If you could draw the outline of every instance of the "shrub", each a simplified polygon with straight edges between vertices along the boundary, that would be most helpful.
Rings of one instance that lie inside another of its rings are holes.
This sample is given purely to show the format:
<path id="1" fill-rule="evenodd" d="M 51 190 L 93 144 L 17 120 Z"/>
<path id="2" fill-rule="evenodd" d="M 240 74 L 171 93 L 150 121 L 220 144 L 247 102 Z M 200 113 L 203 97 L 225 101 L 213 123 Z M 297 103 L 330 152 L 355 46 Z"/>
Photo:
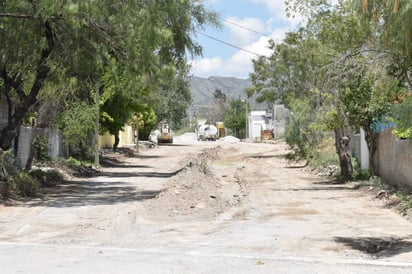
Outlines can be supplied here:
<path id="1" fill-rule="evenodd" d="M 42 162 L 50 160 L 48 153 L 48 144 L 47 139 L 43 138 L 43 137 L 39 135 L 35 137 L 32 144 L 35 157 L 38 161 Z"/>
<path id="2" fill-rule="evenodd" d="M 11 151 L 6 151 L 0 150 L 0 197 L 4 198 L 9 196 L 11 191 L 10 189 L 10 185 L 12 181 L 12 179 L 17 172 L 17 169 L 15 165 L 15 161 Z"/>
<path id="3" fill-rule="evenodd" d="M 40 169 L 35 169 L 37 170 L 32 170 L 29 174 L 34 178 L 38 180 L 43 186 L 55 186 L 58 182 L 63 180 L 63 174 L 62 174 L 57 170 L 50 170 L 44 171 Z"/>
<path id="4" fill-rule="evenodd" d="M 39 183 L 37 179 L 29 175 L 28 173 L 24 172 L 20 172 L 14 176 L 11 185 L 14 190 L 15 190 L 16 194 L 23 197 L 27 197 L 36 195 L 39 188 Z"/>

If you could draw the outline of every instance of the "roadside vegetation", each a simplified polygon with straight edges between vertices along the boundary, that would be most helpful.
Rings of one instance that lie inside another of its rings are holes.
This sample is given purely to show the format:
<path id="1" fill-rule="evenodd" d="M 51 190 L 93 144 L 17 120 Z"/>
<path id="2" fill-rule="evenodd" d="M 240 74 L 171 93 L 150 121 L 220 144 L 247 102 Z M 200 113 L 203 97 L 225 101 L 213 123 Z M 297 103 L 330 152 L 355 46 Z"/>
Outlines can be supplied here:
<path id="1" fill-rule="evenodd" d="M 0 147 L 2 155 L 9 155 L 22 125 L 62 130 L 66 157 L 72 157 L 83 163 L 97 157 L 96 135 L 107 132 L 116 137 L 113 149 L 117 149 L 119 138 L 118 133 L 126 123 L 132 125 L 141 138 L 146 138 L 159 121 L 168 120 L 175 129 L 179 128 L 192 100 L 188 82 L 189 72 L 188 56 L 196 57 L 202 53 L 202 47 L 194 38 L 196 32 L 208 25 L 219 27 L 218 14 L 204 7 L 202 2 L 194 0 L 150 1 L 146 0 L 136 1 L 79 1 L 59 2 L 48 0 L 34 1 L 20 0 L 0 2 L 0 37 L 2 44 L 0 52 L 0 103 L 7 108 L 8 118 L 0 127 Z M 45 181 L 41 178 L 55 176 L 48 173 L 42 174 L 38 171 L 29 176 L 33 159 L 47 161 L 47 139 L 36 138 L 33 144 L 33 152 L 24 171 L 8 166 L 14 160 L 6 160 L 2 166 L 2 185 L 7 185 L 23 196 L 34 194 L 39 181 Z M 28 189 L 20 191 L 21 182 L 26 182 Z"/>
<path id="2" fill-rule="evenodd" d="M 404 2 L 396 0 L 392 1 L 345 0 L 335 1 L 288 0 L 288 16 L 307 16 L 308 20 L 299 30 L 287 33 L 285 39 L 281 42 L 270 41 L 269 47 L 272 51 L 271 56 L 262 56 L 254 60 L 254 71 L 251 75 L 253 86 L 246 91 L 249 96 L 257 96 L 259 102 L 284 103 L 291 111 L 286 131 L 286 140 L 293 152 L 290 156 L 292 159 L 303 160 L 314 166 L 324 165 L 322 158 L 330 158 L 321 148 L 326 144 L 335 151 L 336 157 L 330 159 L 333 163 L 337 158 L 339 167 L 339 179 L 350 180 L 367 176 L 366 172 L 358 169 L 349 151 L 351 134 L 364 130 L 369 151 L 370 176 L 375 176 L 374 155 L 377 147 L 375 127 L 379 124 L 396 123 L 394 134 L 401 138 L 411 138 L 411 114 L 412 104 L 410 93 L 412 89 L 411 72 L 412 62 L 411 27 L 412 6 Z M 334 140 L 333 144 L 329 143 L 331 136 Z"/>

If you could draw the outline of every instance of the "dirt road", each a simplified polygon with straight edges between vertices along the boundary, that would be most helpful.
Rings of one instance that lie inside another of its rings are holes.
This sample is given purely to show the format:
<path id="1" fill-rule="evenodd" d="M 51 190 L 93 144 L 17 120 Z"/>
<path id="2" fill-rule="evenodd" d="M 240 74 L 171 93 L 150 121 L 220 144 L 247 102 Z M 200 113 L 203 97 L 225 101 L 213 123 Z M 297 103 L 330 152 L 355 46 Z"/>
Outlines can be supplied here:
<path id="1" fill-rule="evenodd" d="M 89 178 L 75 178 L 52 189 L 48 189 L 44 196 L 25 202 L 17 202 L 10 205 L 0 205 L 0 273 L 303 273 L 412 273 L 412 223 L 384 206 L 382 202 L 364 189 L 357 189 L 354 184 L 336 184 L 287 163 L 282 156 L 287 152 L 284 143 L 264 144 L 218 142 L 192 142 L 143 150 L 136 156 L 108 155 L 100 174 Z"/>

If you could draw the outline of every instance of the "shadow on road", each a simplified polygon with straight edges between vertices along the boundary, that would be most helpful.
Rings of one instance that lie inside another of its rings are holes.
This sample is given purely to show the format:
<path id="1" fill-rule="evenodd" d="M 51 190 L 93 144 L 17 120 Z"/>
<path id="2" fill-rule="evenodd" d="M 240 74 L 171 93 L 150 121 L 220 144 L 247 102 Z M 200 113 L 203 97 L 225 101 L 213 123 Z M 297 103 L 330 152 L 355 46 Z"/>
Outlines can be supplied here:
<path id="1" fill-rule="evenodd" d="M 133 172 L 135 173 L 127 172 L 102 172 L 96 175 L 98 176 L 117 177 L 121 178 L 132 177 L 140 177 L 155 178 L 153 177 L 160 178 L 168 178 L 172 177 L 176 175 L 184 169 L 180 169 L 174 172 Z"/>
<path id="2" fill-rule="evenodd" d="M 350 248 L 363 252 L 363 253 L 379 257 L 389 257 L 404 253 L 412 252 L 412 241 L 407 240 L 399 238 L 389 237 L 335 237 L 334 240 L 339 243 L 341 243 Z"/>
<path id="3" fill-rule="evenodd" d="M 140 190 L 123 182 L 96 182 L 90 181 L 88 182 L 65 182 L 60 184 L 56 187 L 51 189 L 46 189 L 44 195 L 39 199 L 35 199 L 25 204 L 28 206 L 68 207 L 94 206 L 101 205 L 109 205 L 146 200 L 155 198 L 161 191 Z"/>
<path id="4" fill-rule="evenodd" d="M 100 161 L 100 165 L 105 168 L 117 167 L 124 168 L 152 168 L 151 166 L 145 165 L 129 165 L 126 163 L 122 161 L 120 161 L 114 158 L 101 158 Z"/>

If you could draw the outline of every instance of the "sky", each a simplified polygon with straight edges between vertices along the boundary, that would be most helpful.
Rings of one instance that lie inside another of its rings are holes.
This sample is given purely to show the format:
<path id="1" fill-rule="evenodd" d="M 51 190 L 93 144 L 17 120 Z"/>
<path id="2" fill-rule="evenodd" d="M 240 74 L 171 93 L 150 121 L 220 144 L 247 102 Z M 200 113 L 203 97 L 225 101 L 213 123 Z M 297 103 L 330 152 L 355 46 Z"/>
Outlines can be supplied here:
<path id="1" fill-rule="evenodd" d="M 299 26 L 300 20 L 296 18 L 290 18 L 286 17 L 284 0 L 205 0 L 204 5 L 208 8 L 218 12 L 220 16 L 222 28 L 217 30 L 213 28 L 209 27 L 202 31 L 198 32 L 195 38 L 203 48 L 203 56 L 191 60 L 192 67 L 191 74 L 199 77 L 222 76 L 241 78 L 248 78 L 253 69 L 252 59 L 256 59 L 258 55 L 270 56 L 270 51 L 267 47 L 270 38 L 278 42 L 282 41 L 286 32 L 294 30 Z"/>

